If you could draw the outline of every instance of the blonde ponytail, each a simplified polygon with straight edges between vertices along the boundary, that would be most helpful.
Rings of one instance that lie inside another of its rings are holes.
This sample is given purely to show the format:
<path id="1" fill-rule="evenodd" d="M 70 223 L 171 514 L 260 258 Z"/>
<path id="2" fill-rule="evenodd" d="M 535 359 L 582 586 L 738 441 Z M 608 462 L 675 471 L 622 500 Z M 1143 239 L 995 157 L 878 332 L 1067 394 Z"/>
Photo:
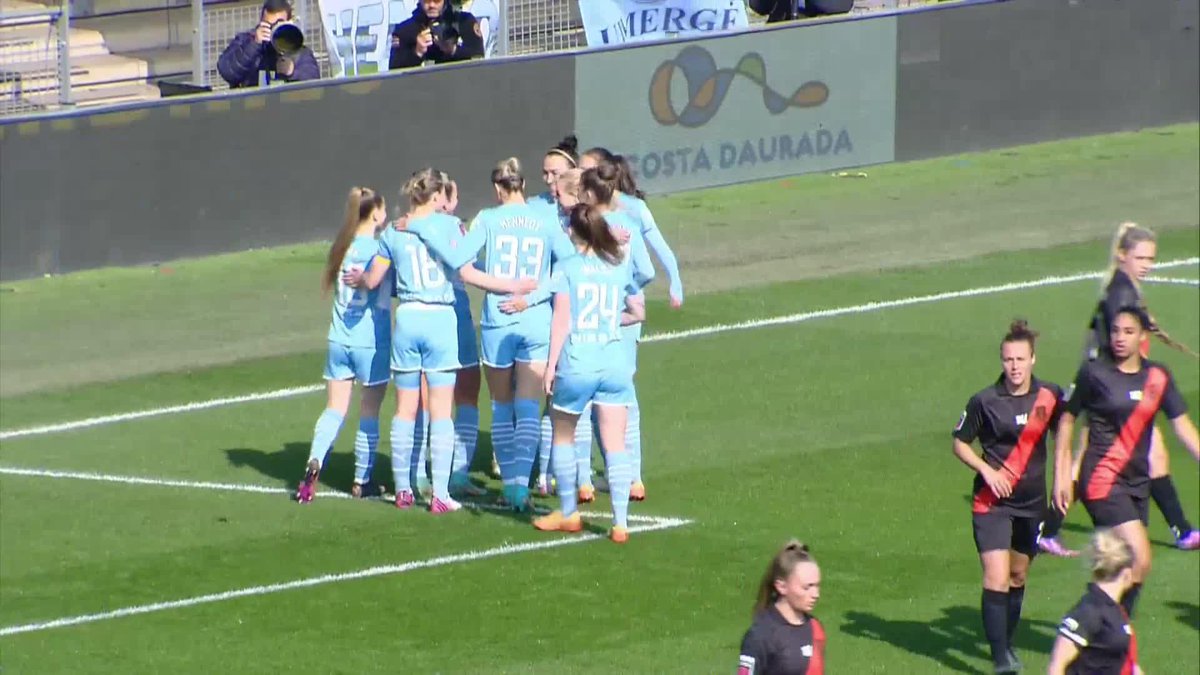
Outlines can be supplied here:
<path id="1" fill-rule="evenodd" d="M 491 174 L 491 181 L 508 193 L 523 191 L 525 186 L 525 182 L 519 160 L 514 157 L 509 157 L 496 165 Z"/>
<path id="2" fill-rule="evenodd" d="M 1134 553 L 1131 546 L 1117 535 L 1112 529 L 1101 529 L 1096 531 L 1089 545 L 1087 553 L 1089 565 L 1093 580 L 1099 582 L 1107 582 L 1116 579 L 1122 570 L 1132 567 L 1134 563 Z"/>
<path id="3" fill-rule="evenodd" d="M 1152 230 L 1139 226 L 1136 222 L 1126 221 L 1120 224 L 1113 237 L 1110 247 L 1109 265 L 1102 279 L 1101 288 L 1102 298 L 1120 265 L 1120 254 L 1130 252 L 1136 245 L 1145 241 L 1156 241 L 1156 235 Z"/>

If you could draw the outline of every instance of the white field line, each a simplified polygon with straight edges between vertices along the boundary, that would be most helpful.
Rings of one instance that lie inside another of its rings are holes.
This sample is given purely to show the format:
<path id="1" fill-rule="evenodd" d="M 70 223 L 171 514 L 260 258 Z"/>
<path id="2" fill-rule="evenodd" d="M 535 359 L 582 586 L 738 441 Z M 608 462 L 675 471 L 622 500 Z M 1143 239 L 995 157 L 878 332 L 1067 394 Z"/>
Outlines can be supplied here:
<path id="1" fill-rule="evenodd" d="M 487 549 L 443 556 L 405 563 L 373 567 L 346 573 L 329 574 L 273 584 L 245 588 L 176 600 L 121 608 L 104 612 L 67 617 L 42 622 L 0 627 L 0 637 L 47 630 L 126 617 L 256 596 L 260 596 L 304 588 L 374 577 L 406 573 L 418 570 L 470 562 L 510 555 L 585 543 L 602 539 L 603 535 L 588 533 L 548 540 L 502 545 Z M 690 524 L 690 520 L 663 518 L 644 524 L 630 526 L 629 533 L 645 533 L 680 527 Z"/>
<path id="2" fill-rule="evenodd" d="M 669 341 L 729 332 L 805 322 L 812 320 L 867 313 L 887 309 L 1057 285 L 1100 278 L 1103 272 L 1089 272 L 1063 276 L 1050 276 L 1035 280 L 974 288 L 807 312 L 727 324 L 722 324 L 679 331 L 659 333 L 643 336 L 642 342 L 647 343 Z M 0 440 L 62 432 L 145 418 L 203 410 L 248 402 L 283 399 L 321 391 L 325 385 L 319 384 L 258 393 L 85 419 L 49 425 L 0 431 Z M 1167 269 L 1199 264 L 1200 256 L 1163 262 L 1156 265 L 1156 269 Z"/>
<path id="3" fill-rule="evenodd" d="M 70 471 L 0 466 L 0 475 L 11 475 L 29 477 L 79 480 L 145 486 L 182 488 L 291 496 L 295 492 L 287 488 L 248 484 L 193 481 Z M 681 519 L 670 517 L 648 516 L 631 514 L 627 517 L 630 522 L 654 524 L 667 523 L 684 523 Z M 463 505 L 470 509 L 499 511 L 508 509 L 499 505 L 464 501 Z M 322 489 L 317 496 L 323 498 L 354 499 L 349 493 Z M 580 511 L 582 517 L 590 519 L 612 519 L 612 512 Z"/>
<path id="4" fill-rule="evenodd" d="M 1146 282 L 1158 284 L 1179 285 L 1191 286 L 1196 287 L 1200 287 L 1200 279 L 1169 277 L 1164 277 L 1153 276 L 1145 278 Z"/>

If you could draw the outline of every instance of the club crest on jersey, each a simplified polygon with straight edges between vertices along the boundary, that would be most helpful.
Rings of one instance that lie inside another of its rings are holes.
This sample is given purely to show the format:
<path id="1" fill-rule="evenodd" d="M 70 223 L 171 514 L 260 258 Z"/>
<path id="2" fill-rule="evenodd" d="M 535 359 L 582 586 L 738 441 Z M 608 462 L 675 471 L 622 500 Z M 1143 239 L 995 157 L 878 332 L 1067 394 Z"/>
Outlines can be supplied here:
<path id="1" fill-rule="evenodd" d="M 1028 422 L 1028 414 L 1019 414 L 1015 416 L 1015 422 L 1017 426 L 1025 426 Z"/>
<path id="2" fill-rule="evenodd" d="M 1049 419 L 1050 415 L 1049 411 L 1046 406 L 1039 405 L 1035 407 L 1034 412 L 1035 419 L 1039 421 L 1046 421 Z"/>
<path id="3" fill-rule="evenodd" d="M 801 652 L 804 657 L 812 657 L 813 653 L 813 647 L 810 643 L 810 645 L 805 645 L 801 647 Z"/>
<path id="4" fill-rule="evenodd" d="M 1143 392 L 1140 390 L 1131 390 L 1129 393 L 1130 400 L 1137 401 L 1141 401 L 1143 398 Z"/>

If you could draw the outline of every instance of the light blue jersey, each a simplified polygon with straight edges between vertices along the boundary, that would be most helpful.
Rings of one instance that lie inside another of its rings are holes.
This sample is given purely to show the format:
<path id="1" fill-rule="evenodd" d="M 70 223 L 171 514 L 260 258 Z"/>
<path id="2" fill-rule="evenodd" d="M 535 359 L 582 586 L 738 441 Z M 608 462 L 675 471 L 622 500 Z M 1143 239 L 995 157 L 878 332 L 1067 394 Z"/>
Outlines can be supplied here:
<path id="1" fill-rule="evenodd" d="M 379 241 L 371 236 L 357 236 L 351 243 L 344 256 L 339 269 L 335 295 L 332 307 L 332 318 L 328 333 L 328 341 L 350 347 L 385 348 L 390 337 L 391 317 L 391 291 L 392 283 L 390 275 L 375 289 L 348 287 L 341 281 L 341 274 L 353 270 L 365 271 L 379 251 Z"/>
<path id="2" fill-rule="evenodd" d="M 461 245 L 462 238 L 457 219 L 448 215 L 436 213 L 410 220 L 405 231 L 388 228 L 380 238 L 379 256 L 392 264 L 396 295 L 400 303 L 416 302 L 420 303 L 453 305 L 455 301 L 453 282 L 458 270 L 472 258 Z"/>
<path id="3" fill-rule="evenodd" d="M 527 204 L 531 207 L 538 210 L 543 213 L 545 217 L 553 220 L 557 220 L 559 213 L 558 205 L 548 190 L 537 195 L 527 198 Z"/>
<path id="4" fill-rule="evenodd" d="M 645 239 L 640 224 L 631 214 L 624 210 L 614 210 L 604 214 L 605 220 L 611 228 L 623 230 L 629 232 L 630 237 L 628 242 L 623 248 L 625 252 L 625 258 L 630 267 L 630 271 L 638 293 L 654 279 L 656 272 L 648 252 Z"/>
<path id="5" fill-rule="evenodd" d="M 660 231 L 654 218 L 645 201 L 635 196 L 622 193 L 618 193 L 618 205 L 622 211 L 628 212 L 640 225 L 640 229 L 648 249 L 652 251 L 662 264 L 668 278 L 669 286 L 669 292 L 673 297 L 683 299 L 683 287 L 677 259 L 674 253 Z"/>
<path id="6" fill-rule="evenodd" d="M 475 218 L 462 245 L 464 250 L 473 254 L 481 248 L 485 249 L 485 271 L 500 279 L 521 279 L 530 278 L 541 281 L 548 278 L 552 260 L 559 261 L 575 255 L 574 247 L 545 208 L 522 204 L 509 204 L 483 210 Z M 503 313 L 498 306 L 505 299 L 504 295 L 487 293 L 480 323 L 484 328 L 512 325 L 525 320 L 539 321 L 548 326 L 549 319 L 545 308 L 541 317 L 522 317 Z"/>
<path id="7" fill-rule="evenodd" d="M 568 294 L 571 310 L 570 329 L 558 361 L 552 404 L 554 408 L 576 415 L 581 414 L 589 403 L 600 405 L 632 405 L 636 400 L 633 383 L 633 371 L 629 368 L 624 355 L 621 320 L 627 297 L 639 293 L 627 257 L 614 266 L 591 252 L 568 260 L 555 275 L 556 292 Z"/>
<path id="8" fill-rule="evenodd" d="M 563 372 L 597 372 L 620 363 L 621 317 L 628 296 L 638 294 L 639 290 L 632 275 L 628 256 L 614 266 L 590 252 L 579 255 L 563 264 L 560 275 L 556 274 L 557 286 L 556 293 L 566 293 L 570 300 L 571 316 L 570 331 L 557 367 Z"/>

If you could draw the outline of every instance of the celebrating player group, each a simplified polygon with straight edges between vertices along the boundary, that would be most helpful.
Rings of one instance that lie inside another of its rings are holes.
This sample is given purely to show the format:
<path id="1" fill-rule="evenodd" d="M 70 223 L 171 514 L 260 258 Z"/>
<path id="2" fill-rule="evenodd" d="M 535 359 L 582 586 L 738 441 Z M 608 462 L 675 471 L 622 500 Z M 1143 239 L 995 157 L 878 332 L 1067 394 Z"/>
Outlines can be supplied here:
<path id="1" fill-rule="evenodd" d="M 531 511 L 531 485 L 546 496 L 556 489 L 562 508 L 532 521 L 538 530 L 576 532 L 582 529 L 577 504 L 594 500 L 591 456 L 593 431 L 600 445 L 613 506 L 612 542 L 626 542 L 629 501 L 646 499 L 641 473 L 640 413 L 634 384 L 638 341 L 645 316 L 644 288 L 656 277 L 649 251 L 653 251 L 669 278 L 671 305 L 682 305 L 683 289 L 675 256 L 663 238 L 623 158 L 599 147 L 579 155 L 573 135 L 547 152 L 542 163 L 547 192 L 528 199 L 520 162 L 510 158 L 499 163 L 490 175 L 498 205 L 482 210 L 466 227 L 456 215 L 458 186 L 444 173 L 428 167 L 413 174 L 402 190 L 409 204 L 390 222 L 382 195 L 360 186 L 350 191 L 344 223 L 329 252 L 323 276 L 323 287 L 334 295 L 325 374 L 328 403 L 318 419 L 297 500 L 308 504 L 317 493 L 318 479 L 348 411 L 356 379 L 362 385 L 359 425 L 355 439 L 354 497 L 377 495 L 382 489 L 371 476 L 380 434 L 379 413 L 389 380 L 396 385 L 397 405 L 390 436 L 395 507 L 407 510 L 423 500 L 433 514 L 462 509 L 458 499 L 483 493 L 469 477 L 479 430 L 480 364 L 491 396 L 491 438 L 506 506 L 521 512 Z M 485 290 L 477 338 L 466 284 Z"/>
<path id="2" fill-rule="evenodd" d="M 1194 357 L 1194 352 L 1172 339 L 1150 315 L 1140 288 L 1156 257 L 1156 240 L 1152 231 L 1124 222 L 1114 238 L 1109 270 L 1088 328 L 1084 355 L 1073 385 L 1065 390 L 1033 376 L 1036 334 L 1024 321 L 1014 322 L 999 345 L 1003 371 L 998 380 L 971 397 L 953 433 L 954 454 L 976 472 L 972 510 L 974 537 L 983 570 L 982 621 L 997 673 L 1015 673 L 1021 669 L 1012 646 L 1020 619 L 1031 560 L 1039 550 L 1061 555 L 1072 554 L 1055 540 L 1051 546 L 1039 540 L 1047 503 L 1052 503 L 1054 532 L 1073 501 L 1080 500 L 1097 529 L 1090 552 L 1094 581 L 1080 603 L 1064 618 L 1052 658 L 1050 673 L 1136 673 L 1136 641 L 1129 621 L 1150 568 L 1151 551 L 1147 535 L 1148 501 L 1152 496 L 1170 523 L 1180 550 L 1200 549 L 1200 536 L 1185 519 L 1167 469 L 1165 444 L 1153 421 L 1161 411 L 1184 446 L 1200 460 L 1200 438 L 1167 366 L 1147 359 L 1150 335 Z M 1046 494 L 1047 433 L 1055 432 L 1053 492 Z M 1071 452 L 1075 421 L 1082 414 L 1087 418 L 1079 453 Z M 970 445 L 977 440 L 983 452 L 978 456 Z"/>

